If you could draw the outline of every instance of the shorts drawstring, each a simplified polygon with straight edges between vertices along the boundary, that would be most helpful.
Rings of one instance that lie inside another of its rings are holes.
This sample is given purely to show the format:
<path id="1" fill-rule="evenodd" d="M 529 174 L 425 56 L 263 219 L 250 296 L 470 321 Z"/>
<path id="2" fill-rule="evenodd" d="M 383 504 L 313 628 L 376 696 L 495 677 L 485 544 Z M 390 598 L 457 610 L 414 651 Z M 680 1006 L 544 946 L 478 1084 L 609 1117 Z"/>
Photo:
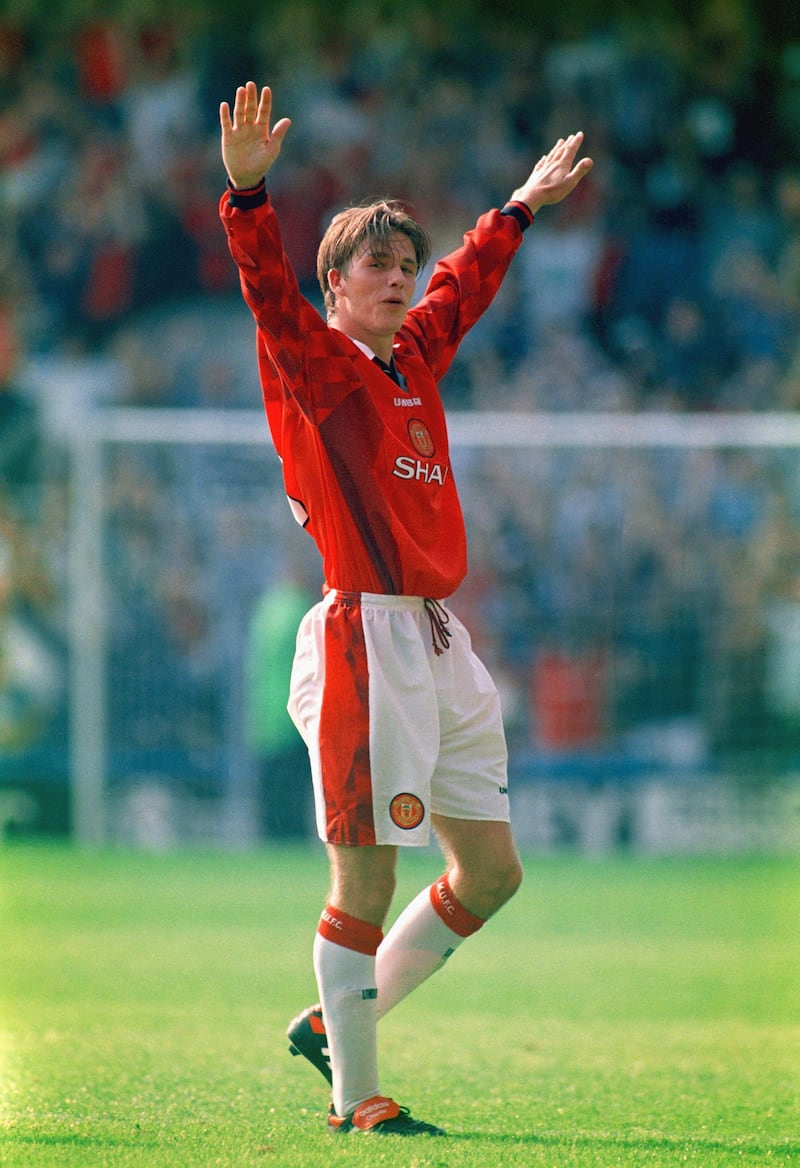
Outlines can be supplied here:
<path id="1" fill-rule="evenodd" d="M 452 634 L 446 627 L 450 619 L 450 615 L 437 600 L 430 598 L 424 598 L 424 605 L 430 624 L 433 648 L 436 655 L 440 655 L 450 648 L 449 642 Z"/>

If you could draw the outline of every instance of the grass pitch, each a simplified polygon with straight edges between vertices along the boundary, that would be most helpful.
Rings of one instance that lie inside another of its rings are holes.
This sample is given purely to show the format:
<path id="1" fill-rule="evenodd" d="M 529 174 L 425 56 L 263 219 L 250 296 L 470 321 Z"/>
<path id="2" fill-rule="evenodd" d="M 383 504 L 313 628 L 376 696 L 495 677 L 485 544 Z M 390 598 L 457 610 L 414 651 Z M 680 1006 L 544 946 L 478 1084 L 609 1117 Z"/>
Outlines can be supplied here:
<path id="1" fill-rule="evenodd" d="M 522 892 L 484 931 L 461 948 L 447 967 L 381 1023 L 383 1089 L 450 1132 L 448 1140 L 328 1137 L 324 1117 L 328 1099 L 323 1080 L 302 1060 L 289 1058 L 283 1033 L 289 1017 L 315 999 L 310 946 L 328 880 L 322 849 L 276 849 L 248 855 L 84 853 L 66 848 L 17 845 L 0 850 L 0 1162 L 6 1168 L 315 1168 L 365 1164 L 411 1168 L 492 1168 L 496 1165 L 602 1168 L 693 1165 L 704 1168 L 790 1164 L 800 1156 L 800 864 L 791 860 L 530 859 Z M 403 853 L 398 907 L 441 869 L 435 854 Z"/>

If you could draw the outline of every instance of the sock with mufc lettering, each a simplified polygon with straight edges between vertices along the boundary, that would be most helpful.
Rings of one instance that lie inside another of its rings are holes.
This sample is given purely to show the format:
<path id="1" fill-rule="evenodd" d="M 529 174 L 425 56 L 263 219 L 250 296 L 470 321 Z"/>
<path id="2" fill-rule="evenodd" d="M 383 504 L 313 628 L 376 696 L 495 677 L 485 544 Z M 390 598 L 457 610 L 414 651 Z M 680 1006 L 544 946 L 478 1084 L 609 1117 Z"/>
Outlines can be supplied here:
<path id="1" fill-rule="evenodd" d="M 337 1115 L 345 1116 L 364 1100 L 379 1094 L 378 1081 L 376 1028 L 377 1018 L 377 994 L 375 974 L 375 956 L 383 936 L 379 927 L 352 917 L 328 904 L 321 916 L 314 942 L 314 966 L 327 1033 L 333 1080 L 333 1106 Z"/>
<path id="2" fill-rule="evenodd" d="M 418 895 L 399 916 L 378 948 L 376 960 L 376 979 L 379 990 L 377 1006 L 378 1018 L 384 1015 L 443 965 L 463 940 L 479 930 L 486 921 L 471 914 L 454 896 L 447 873 Z"/>

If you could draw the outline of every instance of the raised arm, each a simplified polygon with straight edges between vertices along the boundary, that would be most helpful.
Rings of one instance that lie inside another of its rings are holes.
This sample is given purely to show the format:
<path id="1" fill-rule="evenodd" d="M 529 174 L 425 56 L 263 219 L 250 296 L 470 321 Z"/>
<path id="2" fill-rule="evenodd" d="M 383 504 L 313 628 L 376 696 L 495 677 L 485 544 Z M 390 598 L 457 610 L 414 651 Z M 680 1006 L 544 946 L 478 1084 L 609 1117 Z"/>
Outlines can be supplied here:
<path id="1" fill-rule="evenodd" d="M 280 119 L 270 131 L 272 96 L 270 87 L 263 87 L 259 95 L 256 84 L 251 81 L 237 88 L 232 116 L 228 102 L 221 102 L 220 114 L 222 159 L 231 182 L 235 188 L 246 189 L 256 186 L 276 161 L 291 123 L 288 118 Z"/>
<path id="2" fill-rule="evenodd" d="M 592 168 L 594 162 L 589 158 L 584 158 L 576 163 L 575 159 L 583 141 L 583 132 L 578 132 L 558 141 L 549 152 L 540 159 L 525 182 L 513 192 L 512 199 L 526 204 L 534 215 L 543 206 L 558 203 L 571 192 Z"/>

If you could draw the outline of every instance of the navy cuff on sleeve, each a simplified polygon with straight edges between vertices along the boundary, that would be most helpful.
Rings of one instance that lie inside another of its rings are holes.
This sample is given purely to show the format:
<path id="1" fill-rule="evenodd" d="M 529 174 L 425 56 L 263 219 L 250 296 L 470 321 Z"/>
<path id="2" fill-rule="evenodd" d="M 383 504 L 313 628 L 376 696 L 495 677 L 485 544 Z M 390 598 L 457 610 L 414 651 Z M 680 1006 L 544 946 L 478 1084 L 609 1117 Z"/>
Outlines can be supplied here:
<path id="1" fill-rule="evenodd" d="M 265 180 L 263 177 L 255 187 L 246 189 L 238 189 L 231 184 L 230 179 L 227 180 L 229 205 L 243 210 L 248 210 L 264 204 L 267 198 Z"/>
<path id="2" fill-rule="evenodd" d="M 528 207 L 524 204 L 518 201 L 508 202 L 501 212 L 501 213 L 515 219 L 523 232 L 534 222 L 534 216 Z"/>

